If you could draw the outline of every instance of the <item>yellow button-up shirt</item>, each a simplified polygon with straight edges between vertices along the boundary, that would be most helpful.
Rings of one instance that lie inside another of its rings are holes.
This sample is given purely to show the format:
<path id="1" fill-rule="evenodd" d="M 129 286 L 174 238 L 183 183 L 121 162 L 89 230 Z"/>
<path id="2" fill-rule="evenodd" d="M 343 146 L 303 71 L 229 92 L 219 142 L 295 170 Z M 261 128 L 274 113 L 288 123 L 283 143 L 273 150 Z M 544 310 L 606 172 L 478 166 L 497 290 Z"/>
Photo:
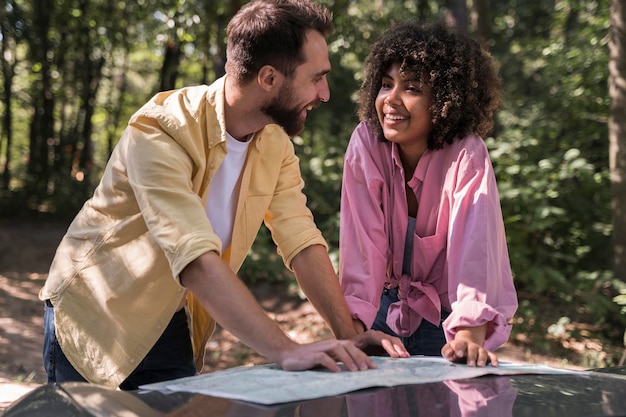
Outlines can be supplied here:
<path id="1" fill-rule="evenodd" d="M 214 232 L 205 212 L 211 181 L 226 153 L 224 113 L 224 77 L 209 86 L 197 86 L 158 94 L 133 115 L 126 130 L 111 156 L 99 185 L 71 224 L 57 250 L 46 282 L 40 293 L 41 300 L 50 299 L 54 306 L 57 338 L 68 360 L 89 382 L 116 387 L 133 371 L 161 335 L 185 295 L 185 289 L 180 285 L 179 274 L 192 260 L 209 251 L 219 252 L 234 272 L 239 269 L 254 241 L 261 223 L 265 221 L 286 265 L 304 248 L 317 244 L 327 246 L 306 205 L 298 159 L 289 138 L 279 126 L 269 125 L 254 135 L 241 176 L 241 185 L 234 222 L 231 246 L 222 252 L 221 241 Z M 187 295 L 196 363 L 201 370 L 205 344 L 215 325 L 192 295 Z"/>

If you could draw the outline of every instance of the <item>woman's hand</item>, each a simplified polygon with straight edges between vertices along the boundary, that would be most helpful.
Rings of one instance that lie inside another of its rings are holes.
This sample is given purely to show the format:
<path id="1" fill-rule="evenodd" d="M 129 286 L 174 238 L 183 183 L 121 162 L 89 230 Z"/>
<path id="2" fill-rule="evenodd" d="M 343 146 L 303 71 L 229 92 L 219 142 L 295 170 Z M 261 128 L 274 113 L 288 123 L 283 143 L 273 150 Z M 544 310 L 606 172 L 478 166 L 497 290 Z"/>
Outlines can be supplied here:
<path id="1" fill-rule="evenodd" d="M 486 331 L 486 325 L 478 327 L 458 329 L 454 340 L 449 342 L 444 345 L 441 351 L 443 357 L 452 362 L 463 363 L 473 367 L 483 367 L 489 364 L 494 367 L 498 366 L 498 361 L 497 357 L 493 352 L 489 351 L 483 347 Z"/>

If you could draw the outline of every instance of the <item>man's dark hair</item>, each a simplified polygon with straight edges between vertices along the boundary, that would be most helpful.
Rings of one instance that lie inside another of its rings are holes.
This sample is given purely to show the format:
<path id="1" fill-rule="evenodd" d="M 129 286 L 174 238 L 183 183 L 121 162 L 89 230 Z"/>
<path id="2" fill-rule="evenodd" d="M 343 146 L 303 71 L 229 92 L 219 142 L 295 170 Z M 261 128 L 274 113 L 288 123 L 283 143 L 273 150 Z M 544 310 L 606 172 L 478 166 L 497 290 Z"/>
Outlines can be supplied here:
<path id="1" fill-rule="evenodd" d="M 227 26 L 227 58 L 226 69 L 228 74 L 236 78 L 242 85 L 252 80 L 263 66 L 270 64 L 288 78 L 292 77 L 297 66 L 304 62 L 302 48 L 307 31 L 312 30 L 319 31 L 326 39 L 333 31 L 332 15 L 328 10 L 308 0 L 253 0 L 240 9 Z"/>
<path id="2" fill-rule="evenodd" d="M 359 93 L 358 112 L 360 119 L 366 121 L 379 132 L 381 140 L 385 141 L 376 111 L 375 103 L 384 75 L 393 64 L 398 64 L 402 73 L 413 76 L 432 89 L 432 102 L 430 108 L 433 126 L 428 139 L 428 149 L 440 149 L 444 143 L 463 138 L 470 134 L 477 134 L 484 137 L 493 127 L 494 114 L 501 102 L 501 82 L 498 76 L 495 62 L 487 50 L 477 41 L 439 22 L 422 25 L 415 22 L 405 22 L 396 25 L 386 31 L 373 46 L 365 62 L 367 72 Z"/>

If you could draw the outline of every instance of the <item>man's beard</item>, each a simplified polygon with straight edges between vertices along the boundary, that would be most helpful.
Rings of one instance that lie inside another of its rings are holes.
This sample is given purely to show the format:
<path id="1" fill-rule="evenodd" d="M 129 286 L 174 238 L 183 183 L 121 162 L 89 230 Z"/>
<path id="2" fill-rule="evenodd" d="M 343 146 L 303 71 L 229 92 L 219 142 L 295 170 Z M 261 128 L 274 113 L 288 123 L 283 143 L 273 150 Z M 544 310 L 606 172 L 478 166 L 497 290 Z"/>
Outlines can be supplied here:
<path id="1" fill-rule="evenodd" d="M 281 86 L 278 96 L 274 98 L 268 103 L 263 106 L 261 110 L 265 115 L 271 118 L 274 122 L 282 127 L 289 136 L 295 136 L 303 131 L 305 119 L 301 117 L 302 109 L 290 107 L 293 101 L 293 90 L 290 85 L 284 84 L 286 85 Z"/>

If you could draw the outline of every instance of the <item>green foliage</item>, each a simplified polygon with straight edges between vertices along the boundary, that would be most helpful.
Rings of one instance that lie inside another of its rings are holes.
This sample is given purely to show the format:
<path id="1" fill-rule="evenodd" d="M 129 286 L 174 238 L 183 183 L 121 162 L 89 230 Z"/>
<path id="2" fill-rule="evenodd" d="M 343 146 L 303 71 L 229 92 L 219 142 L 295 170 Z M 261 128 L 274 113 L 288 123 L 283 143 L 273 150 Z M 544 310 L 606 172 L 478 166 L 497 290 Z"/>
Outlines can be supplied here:
<path id="1" fill-rule="evenodd" d="M 588 28 L 589 38 L 569 38 L 563 33 L 554 33 L 550 38 L 525 37 L 513 43 L 508 53 L 502 57 L 502 71 L 507 97 L 504 110 L 500 114 L 497 141 L 491 140 L 505 204 L 514 203 L 512 213 L 520 213 L 522 208 L 531 208 L 525 221 L 534 230 L 555 230 L 560 233 L 545 237 L 555 241 L 550 246 L 567 244 L 580 248 L 583 240 L 590 234 L 607 235 L 610 215 L 608 208 L 608 149 L 606 145 L 608 104 L 606 88 L 606 70 L 608 63 L 605 38 L 599 46 L 596 41 L 606 36 L 608 13 L 596 26 L 594 31 Z M 564 11 L 556 10 L 553 17 L 556 22 L 549 26 L 556 32 L 555 23 L 563 19 L 560 15 Z M 552 228 L 552 224 L 571 223 L 571 225 Z M 586 255 L 568 249 L 573 256 Z"/>
<path id="2" fill-rule="evenodd" d="M 527 3 L 524 7 L 514 1 L 499 3 L 494 54 L 500 62 L 505 91 L 505 104 L 499 115 L 494 139 L 488 141 L 496 169 L 516 285 L 521 292 L 549 295 L 555 302 L 577 305 L 577 315 L 591 318 L 603 326 L 606 337 L 613 340 L 623 335 L 614 328 L 622 329 L 626 321 L 611 300 L 618 290 L 611 272 L 611 215 L 607 136 L 608 94 L 607 90 L 609 1 L 574 1 Z M 527 12 L 537 17 L 540 21 L 527 19 Z M 520 306 L 522 314 L 526 307 Z"/>
<path id="3" fill-rule="evenodd" d="M 294 277 L 292 273 L 286 268 L 271 238 L 271 234 L 267 228 L 263 226 L 259 231 L 254 243 L 253 247 L 241 268 L 238 275 L 246 282 L 254 284 L 261 281 L 276 282 L 290 282 Z"/>

